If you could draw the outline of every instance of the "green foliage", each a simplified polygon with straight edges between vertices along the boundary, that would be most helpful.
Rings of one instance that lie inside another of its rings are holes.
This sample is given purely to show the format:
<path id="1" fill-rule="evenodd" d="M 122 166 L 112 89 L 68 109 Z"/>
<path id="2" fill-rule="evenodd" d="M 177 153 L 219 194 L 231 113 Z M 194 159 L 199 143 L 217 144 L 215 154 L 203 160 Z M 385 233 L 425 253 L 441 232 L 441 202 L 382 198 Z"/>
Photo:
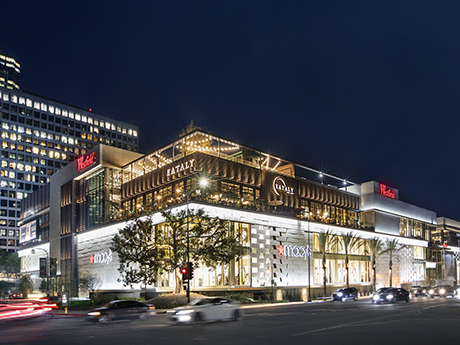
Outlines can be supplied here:
<path id="1" fill-rule="evenodd" d="M 33 285 L 30 275 L 23 275 L 21 278 L 19 286 L 19 291 L 25 296 L 23 297 L 27 297 L 29 293 L 33 292 Z"/>
<path id="2" fill-rule="evenodd" d="M 0 298 L 4 298 L 8 296 L 8 293 L 10 284 L 7 283 L 9 282 L 4 281 L 0 281 Z"/>
<path id="3" fill-rule="evenodd" d="M 40 282 L 39 290 L 42 292 L 46 292 L 47 288 L 47 281 L 44 279 L 43 278 Z"/>
<path id="4" fill-rule="evenodd" d="M 329 231 L 324 231 L 319 233 L 318 236 L 318 241 L 320 252 L 322 255 L 323 280 L 323 296 L 326 296 L 327 292 L 326 290 L 327 282 L 327 278 L 326 273 L 327 275 L 326 266 L 326 254 L 329 248 L 336 242 L 336 238 L 335 237 L 332 233 L 332 231 L 328 230 Z"/>
<path id="5" fill-rule="evenodd" d="M 110 249 L 118 254 L 119 260 L 119 266 L 118 270 L 122 276 L 124 286 L 140 283 L 147 285 L 155 284 L 156 278 L 156 272 L 161 266 L 161 262 L 158 257 L 158 246 L 156 246 L 154 241 L 155 237 L 153 222 L 149 216 L 145 218 L 136 218 L 128 223 L 123 229 L 120 229 L 119 234 L 115 235 L 112 241 Z"/>
<path id="6" fill-rule="evenodd" d="M 17 253 L 13 252 L 7 252 L 4 250 L 0 250 L 0 272 L 1 272 L 5 273 L 8 277 L 17 276 L 20 270 L 20 260 Z"/>
<path id="7" fill-rule="evenodd" d="M 358 248 L 362 247 L 363 243 L 360 236 L 356 235 L 351 232 L 348 233 L 339 235 L 340 236 L 336 237 L 337 241 L 344 251 L 345 253 L 346 278 L 346 283 L 347 289 L 349 286 L 349 254 L 355 250 L 360 249 Z"/>
<path id="8" fill-rule="evenodd" d="M 377 290 L 376 289 L 376 261 L 377 257 L 381 255 L 383 251 L 384 244 L 382 240 L 376 237 L 371 239 L 367 240 L 367 245 L 365 249 L 366 253 L 371 256 L 372 267 L 373 275 L 373 291 Z"/>
<path id="9" fill-rule="evenodd" d="M 389 279 L 389 285 L 391 288 L 392 284 L 392 279 L 393 259 L 394 257 L 403 247 L 399 245 L 398 241 L 397 239 L 389 240 L 387 238 L 386 243 L 386 248 L 381 252 L 384 254 L 388 254 L 389 256 L 389 272 L 390 270 Z M 400 259 L 396 257 L 397 261 L 398 260 Z"/>

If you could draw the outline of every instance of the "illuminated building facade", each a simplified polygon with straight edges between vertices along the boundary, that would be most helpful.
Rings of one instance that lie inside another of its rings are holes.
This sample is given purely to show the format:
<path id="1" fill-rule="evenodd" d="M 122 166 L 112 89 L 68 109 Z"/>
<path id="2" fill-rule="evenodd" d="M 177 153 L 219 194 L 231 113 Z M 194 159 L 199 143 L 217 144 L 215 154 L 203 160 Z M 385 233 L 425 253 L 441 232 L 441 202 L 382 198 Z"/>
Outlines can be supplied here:
<path id="1" fill-rule="evenodd" d="M 19 90 L 20 88 L 19 84 L 20 78 L 20 65 L 14 57 L 5 54 L 0 51 L 0 86 L 12 90 Z"/>
<path id="2" fill-rule="evenodd" d="M 17 90 L 0 87 L 1 148 L 0 191 L 0 248 L 9 251 L 16 251 L 19 247 L 20 240 L 18 222 L 20 215 L 19 203 L 29 194 L 48 182 L 50 176 L 70 163 L 78 156 L 83 155 L 100 143 L 134 152 L 138 152 L 138 128 L 134 126 L 98 115 L 86 110 L 74 107 L 45 98 Z M 49 224 L 49 220 L 45 217 L 39 221 L 43 224 Z M 47 234 L 43 233 L 43 240 L 48 240 Z"/>
<path id="3" fill-rule="evenodd" d="M 248 248 L 247 255 L 226 265 L 210 267 L 198 262 L 191 285 L 193 291 L 232 290 L 261 294 L 268 286 L 276 291 L 276 298 L 306 299 L 309 287 L 316 296 L 322 294 L 323 274 L 318 234 L 329 231 L 337 236 L 350 233 L 360 237 L 361 246 L 350 252 L 349 272 L 350 284 L 359 287 L 362 293 L 370 293 L 372 276 L 371 259 L 365 245 L 369 239 L 396 240 L 402 246 L 392 272 L 394 285 L 419 282 L 425 278 L 425 254 L 429 241 L 429 233 L 436 223 L 436 213 L 400 201 L 397 189 L 374 182 L 356 184 L 224 139 L 198 130 L 157 151 L 144 156 L 100 145 L 51 177 L 49 188 L 49 205 L 45 202 L 39 212 L 48 213 L 50 221 L 50 241 L 40 244 L 25 242 L 19 252 L 23 272 L 38 272 L 38 260 L 30 251 L 41 244 L 57 262 L 56 291 L 70 290 L 73 296 L 84 295 L 78 288 L 78 278 L 85 271 L 99 276 L 103 282 L 99 290 L 116 293 L 139 293 L 140 286 L 124 287 L 120 279 L 117 254 L 110 250 L 111 239 L 135 215 L 150 214 L 158 232 L 167 231 L 160 213 L 162 208 L 181 209 L 204 209 L 208 215 L 229 221 L 229 232 Z M 346 283 L 345 250 L 340 244 L 332 244 L 326 250 L 326 274 L 329 293 Z M 175 274 L 159 270 L 156 284 L 148 289 L 155 292 L 172 291 L 175 285 Z M 388 257 L 380 256 L 377 262 L 377 286 L 388 285 Z M 28 213 L 29 207 L 25 202 L 21 224 L 32 224 L 38 216 Z M 420 267 L 420 275 L 413 275 L 414 267 Z M 206 178 L 207 186 L 203 187 L 197 182 Z"/>

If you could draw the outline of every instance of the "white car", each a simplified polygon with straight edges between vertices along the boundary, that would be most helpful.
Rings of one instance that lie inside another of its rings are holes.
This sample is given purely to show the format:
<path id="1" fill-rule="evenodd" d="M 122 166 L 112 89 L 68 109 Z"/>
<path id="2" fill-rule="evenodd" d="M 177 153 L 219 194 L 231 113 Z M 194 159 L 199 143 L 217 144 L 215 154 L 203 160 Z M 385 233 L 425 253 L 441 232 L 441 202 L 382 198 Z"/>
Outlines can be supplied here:
<path id="1" fill-rule="evenodd" d="M 227 319 L 237 321 L 241 316 L 240 302 L 221 297 L 210 297 L 195 300 L 183 307 L 175 309 L 173 314 L 171 315 L 171 319 L 176 322 L 200 322 L 220 320 Z"/>

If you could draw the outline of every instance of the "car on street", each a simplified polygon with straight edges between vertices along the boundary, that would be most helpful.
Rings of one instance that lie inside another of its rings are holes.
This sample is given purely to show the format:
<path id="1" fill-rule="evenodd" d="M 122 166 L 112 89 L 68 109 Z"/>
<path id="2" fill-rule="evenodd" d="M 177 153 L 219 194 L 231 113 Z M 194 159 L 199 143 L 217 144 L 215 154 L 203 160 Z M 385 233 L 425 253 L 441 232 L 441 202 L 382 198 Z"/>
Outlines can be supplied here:
<path id="1" fill-rule="evenodd" d="M 418 287 L 413 291 L 413 295 L 416 297 L 422 296 L 423 297 L 427 297 L 428 295 L 428 291 L 429 291 L 433 288 L 430 286 L 420 286 L 422 287 Z"/>
<path id="2" fill-rule="evenodd" d="M 454 297 L 455 293 L 455 291 L 453 287 L 449 285 L 437 285 L 429 290 L 428 293 L 431 298 L 433 298 L 437 296 L 440 297 L 448 297 L 446 296 Z"/>
<path id="3" fill-rule="evenodd" d="M 221 320 L 228 319 L 234 321 L 240 320 L 241 312 L 240 302 L 222 297 L 207 297 L 192 301 L 184 307 L 176 308 L 171 316 L 171 320 L 175 322 L 200 322 Z"/>
<path id="4" fill-rule="evenodd" d="M 339 289 L 335 292 L 332 295 L 332 301 L 340 301 L 345 302 L 348 300 L 352 300 L 356 301 L 358 297 L 358 291 L 355 287 L 352 287 L 348 288 L 343 288 Z"/>
<path id="5" fill-rule="evenodd" d="M 113 320 L 136 319 L 145 320 L 149 318 L 150 316 L 155 314 L 155 306 L 147 304 L 138 301 L 130 300 L 116 300 L 109 303 L 103 307 L 92 310 L 89 312 L 87 314 L 89 320 L 101 323 L 108 323 Z"/>
<path id="6" fill-rule="evenodd" d="M 383 287 L 385 288 L 380 288 L 373 294 L 371 299 L 372 303 L 380 304 L 381 303 L 394 303 L 398 301 L 403 301 L 410 302 L 411 295 L 408 291 L 403 288 Z"/>

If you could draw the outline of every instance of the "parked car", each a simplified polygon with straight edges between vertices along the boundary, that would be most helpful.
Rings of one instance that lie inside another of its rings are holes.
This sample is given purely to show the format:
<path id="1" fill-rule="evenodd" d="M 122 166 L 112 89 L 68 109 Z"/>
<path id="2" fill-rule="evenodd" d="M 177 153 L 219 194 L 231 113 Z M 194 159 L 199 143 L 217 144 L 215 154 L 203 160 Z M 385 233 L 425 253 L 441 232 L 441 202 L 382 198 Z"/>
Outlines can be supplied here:
<path id="1" fill-rule="evenodd" d="M 428 293 L 431 298 L 433 298 L 437 296 L 441 297 L 445 297 L 449 296 L 453 297 L 455 295 L 455 291 L 453 287 L 449 285 L 437 285 L 429 290 Z"/>
<path id="2" fill-rule="evenodd" d="M 194 300 L 184 307 L 175 309 L 171 317 L 172 320 L 176 322 L 197 322 L 212 321 L 226 319 L 237 321 L 241 316 L 240 302 L 220 297 L 210 297 Z"/>
<path id="3" fill-rule="evenodd" d="M 428 292 L 433 288 L 429 286 L 424 286 L 422 287 L 418 287 L 413 291 L 413 295 L 416 297 L 423 296 L 423 297 L 427 297 L 428 296 Z"/>
<path id="4" fill-rule="evenodd" d="M 100 308 L 95 309 L 87 313 L 88 318 L 93 321 L 101 323 L 107 323 L 113 320 L 130 319 L 136 319 L 145 320 L 149 318 L 150 316 L 155 314 L 155 306 L 136 301 L 128 300 L 116 300 L 109 303 L 105 306 Z"/>
<path id="5" fill-rule="evenodd" d="M 355 301 L 357 300 L 358 296 L 358 291 L 355 287 L 352 287 L 348 288 L 343 288 L 339 289 L 334 293 L 332 295 L 332 301 L 340 301 L 344 302 L 351 299 Z"/>
<path id="6" fill-rule="evenodd" d="M 403 288 L 384 287 L 377 290 L 373 295 L 371 300 L 373 304 L 374 303 L 378 304 L 386 302 L 390 303 L 394 303 L 397 301 L 403 301 L 410 302 L 411 295 L 408 291 Z"/>

